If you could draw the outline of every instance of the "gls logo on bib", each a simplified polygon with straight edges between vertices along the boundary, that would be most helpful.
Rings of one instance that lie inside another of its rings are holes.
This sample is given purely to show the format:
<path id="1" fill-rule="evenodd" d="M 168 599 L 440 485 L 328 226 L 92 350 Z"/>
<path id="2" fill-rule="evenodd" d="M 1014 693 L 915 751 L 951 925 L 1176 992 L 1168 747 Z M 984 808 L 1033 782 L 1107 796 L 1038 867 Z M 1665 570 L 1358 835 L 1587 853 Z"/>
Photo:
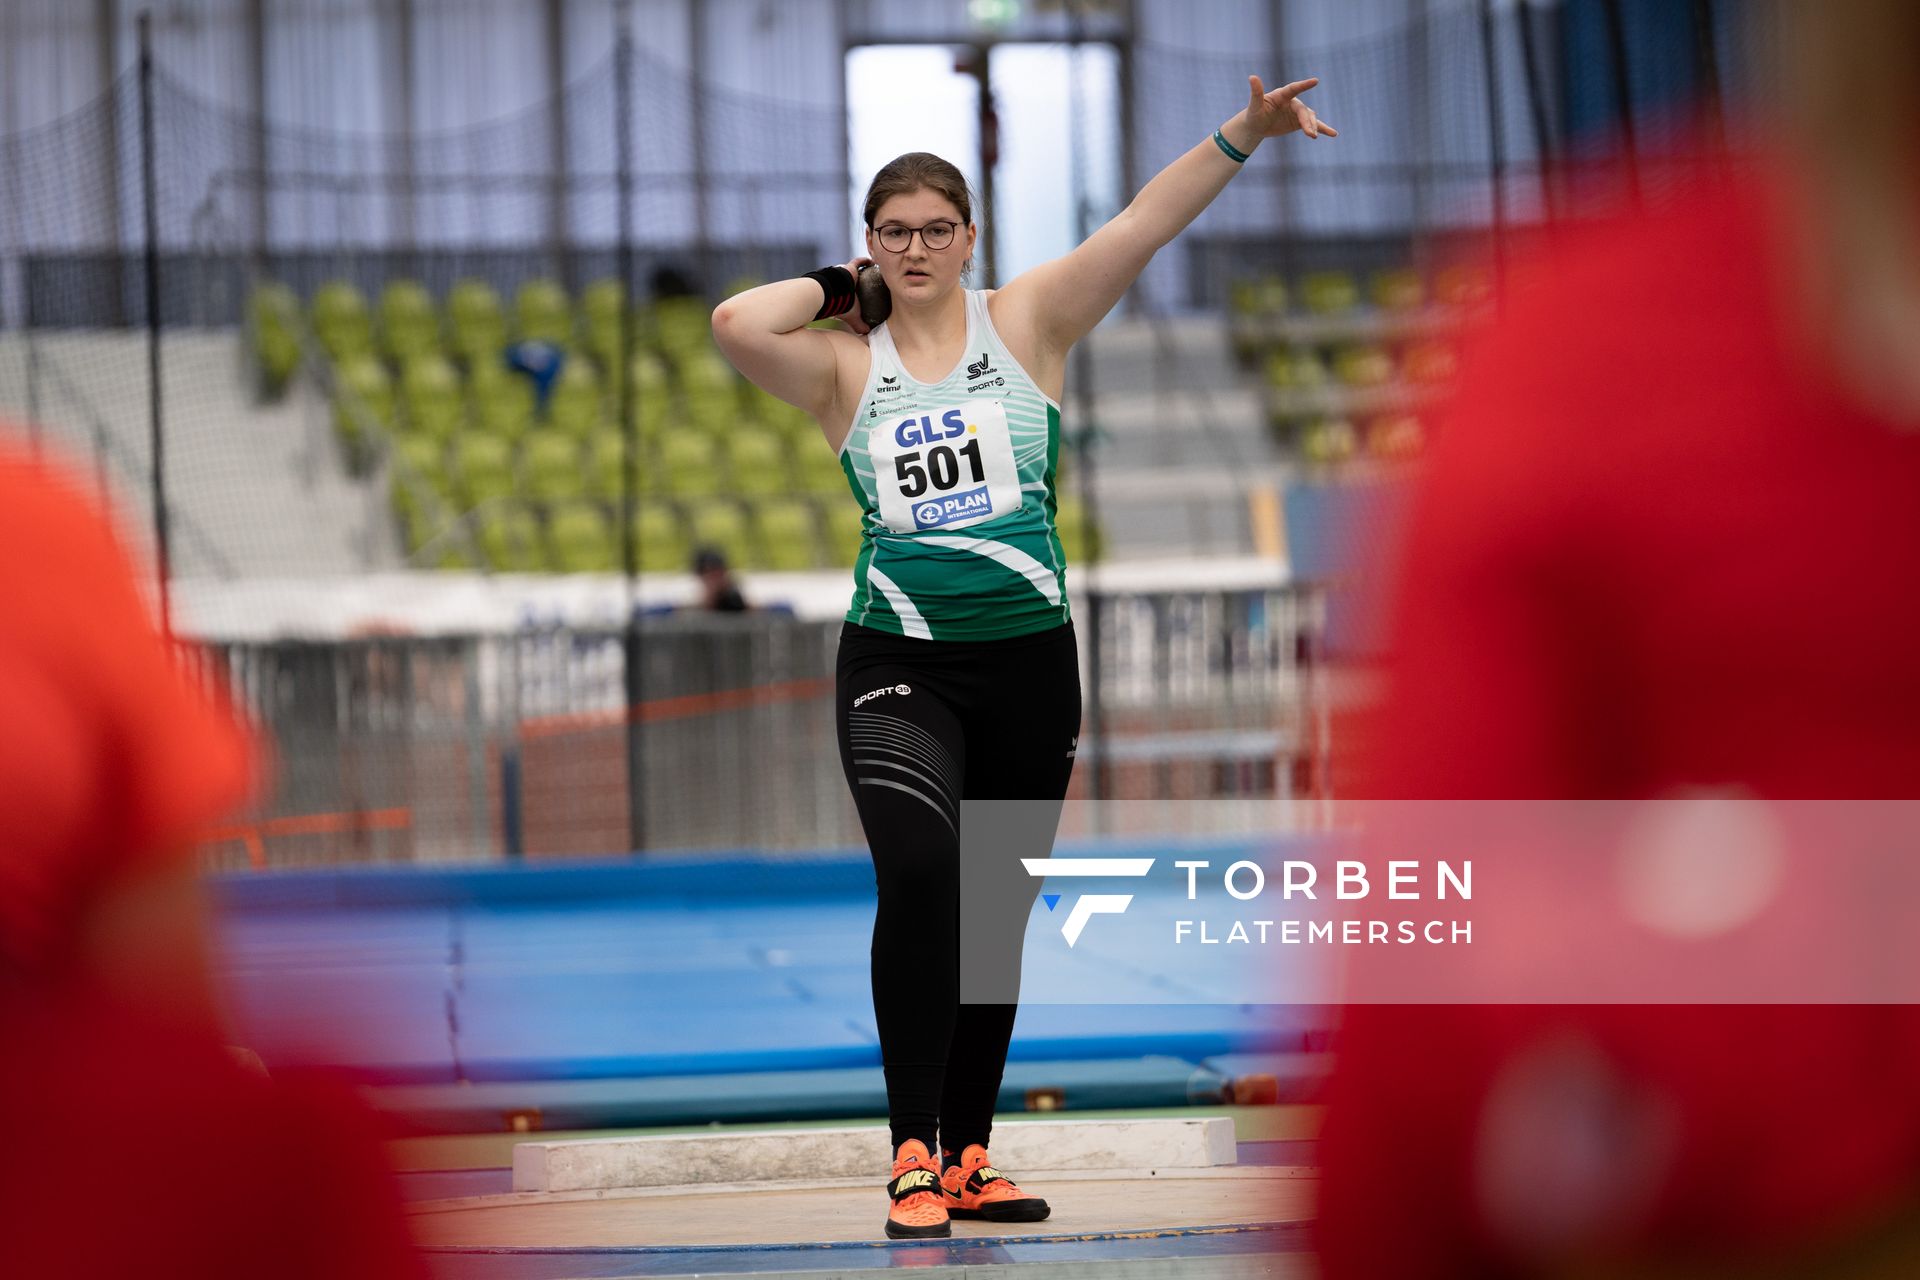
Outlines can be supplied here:
<path id="1" fill-rule="evenodd" d="M 876 423 L 869 428 L 868 451 L 874 465 L 881 520 L 891 531 L 902 533 L 964 527 L 1011 513 L 1020 507 L 1021 493 L 1003 406 L 998 400 L 979 399 L 921 414 Z"/>

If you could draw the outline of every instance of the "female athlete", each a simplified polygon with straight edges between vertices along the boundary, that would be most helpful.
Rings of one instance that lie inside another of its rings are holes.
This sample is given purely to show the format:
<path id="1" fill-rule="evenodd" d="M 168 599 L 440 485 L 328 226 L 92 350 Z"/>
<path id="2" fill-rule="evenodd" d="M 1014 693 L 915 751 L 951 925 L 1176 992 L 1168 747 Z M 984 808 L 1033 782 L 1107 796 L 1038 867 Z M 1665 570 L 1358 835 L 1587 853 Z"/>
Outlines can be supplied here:
<path id="1" fill-rule="evenodd" d="M 873 998 L 888 1095 L 893 1163 L 886 1234 L 896 1237 L 948 1236 L 950 1216 L 1035 1222 L 1049 1207 L 993 1168 L 986 1149 L 1015 1016 L 1014 1004 L 960 1004 L 958 825 L 961 799 L 1063 799 L 1071 773 L 1081 712 L 1077 651 L 1053 518 L 1067 353 L 1111 310 L 1154 255 L 1211 203 L 1264 139 L 1295 132 L 1336 137 L 1298 97 L 1318 82 L 1309 78 L 1269 92 L 1252 76 L 1248 106 L 1154 177 L 1127 208 L 1066 255 L 1029 270 L 995 291 L 963 287 L 977 233 L 965 180 L 953 165 L 925 152 L 901 155 L 875 175 L 864 203 L 866 257 L 739 293 L 712 313 L 716 342 L 748 380 L 817 418 L 865 514 L 854 591 L 838 650 L 836 703 L 841 760 L 871 849 L 879 896 L 871 950 Z M 889 318 L 869 331 L 854 306 L 860 267 L 875 263 L 892 298 Z M 840 317 L 845 330 L 809 328 L 823 317 Z"/>

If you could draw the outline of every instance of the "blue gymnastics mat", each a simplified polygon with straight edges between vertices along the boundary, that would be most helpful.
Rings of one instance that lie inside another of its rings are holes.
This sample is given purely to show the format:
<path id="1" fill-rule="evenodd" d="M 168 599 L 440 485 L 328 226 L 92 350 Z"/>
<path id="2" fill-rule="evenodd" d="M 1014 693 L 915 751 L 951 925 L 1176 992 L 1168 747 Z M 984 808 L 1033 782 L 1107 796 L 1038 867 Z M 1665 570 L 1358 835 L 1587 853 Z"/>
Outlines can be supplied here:
<path id="1" fill-rule="evenodd" d="M 696 1123 L 739 1123 L 872 1117 L 886 1114 L 885 1082 L 879 1066 L 856 1068 L 578 1080 L 538 1080 L 378 1087 L 368 1091 L 374 1105 L 421 1133 L 461 1133 L 512 1130 L 516 1124 L 552 1131 L 629 1128 Z M 1025 1112 L 1029 1091 L 1046 1090 L 1050 1105 L 1062 1111 L 1219 1104 L 1227 1081 L 1214 1070 L 1176 1057 L 1148 1056 L 1120 1059 L 1013 1062 L 1007 1067 L 996 1108 L 1000 1112 Z"/>
<path id="2" fill-rule="evenodd" d="M 218 884 L 217 949 L 235 1017 L 234 1039 L 259 1051 L 270 1067 L 315 1063 L 344 1068 L 376 1086 L 571 1085 L 574 1091 L 517 1090 L 524 1102 L 466 1108 L 412 1094 L 430 1128 L 458 1113 L 495 1128 L 503 1111 L 554 1108 L 611 1125 L 808 1114 L 874 1114 L 879 1057 L 867 969 L 873 908 L 870 864 L 846 856 L 802 859 L 729 858 L 406 873 L 391 870 L 230 878 Z M 1202 1063 L 1219 1055 L 1306 1052 L 1326 1035 L 1324 1010 L 1270 1005 L 1023 1005 L 1015 1027 L 1010 1064 L 1047 1064 L 1074 1106 L 1150 1106 L 1217 1090 L 1220 1073 Z M 767 1092 L 800 1111 L 773 1112 L 749 1095 L 774 1077 L 792 1080 Z"/>

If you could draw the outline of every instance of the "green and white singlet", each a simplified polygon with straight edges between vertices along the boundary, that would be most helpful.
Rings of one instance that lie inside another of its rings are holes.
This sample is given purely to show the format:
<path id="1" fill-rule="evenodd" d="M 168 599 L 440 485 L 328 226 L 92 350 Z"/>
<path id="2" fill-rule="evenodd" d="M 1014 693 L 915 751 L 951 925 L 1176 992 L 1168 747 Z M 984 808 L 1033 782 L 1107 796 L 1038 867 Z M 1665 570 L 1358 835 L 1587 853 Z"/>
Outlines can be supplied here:
<path id="1" fill-rule="evenodd" d="M 968 344 L 955 369 L 935 384 L 918 382 L 903 368 L 886 323 L 870 333 L 871 368 L 856 415 L 840 454 L 842 469 L 863 508 L 863 538 L 854 572 L 856 587 L 847 621 L 908 637 L 948 640 L 1000 639 L 1054 628 L 1070 620 L 1064 581 L 1065 559 L 1055 529 L 1055 483 L 1061 422 L 1060 409 L 1019 366 L 993 327 L 983 291 L 966 290 Z"/>

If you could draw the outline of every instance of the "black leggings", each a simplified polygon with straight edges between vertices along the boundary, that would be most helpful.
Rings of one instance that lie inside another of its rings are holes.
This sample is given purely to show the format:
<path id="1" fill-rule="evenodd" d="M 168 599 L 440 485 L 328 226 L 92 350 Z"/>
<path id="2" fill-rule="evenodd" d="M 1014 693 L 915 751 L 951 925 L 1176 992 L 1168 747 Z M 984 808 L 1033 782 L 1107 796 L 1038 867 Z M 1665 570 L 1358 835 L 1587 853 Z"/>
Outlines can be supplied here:
<path id="1" fill-rule="evenodd" d="M 959 1004 L 960 799 L 1060 800 L 1067 792 L 1082 711 L 1076 641 L 1072 624 L 1002 641 L 942 641 L 901 637 L 849 623 L 843 629 L 838 653 L 836 705 L 842 763 L 870 846 L 879 894 L 871 953 L 874 1008 L 884 1063 L 893 1147 L 913 1137 L 957 1157 L 969 1143 L 987 1144 L 1016 1012 L 1014 1004 Z M 1021 907 L 1029 909 L 1041 883 L 1035 878 Z"/>

